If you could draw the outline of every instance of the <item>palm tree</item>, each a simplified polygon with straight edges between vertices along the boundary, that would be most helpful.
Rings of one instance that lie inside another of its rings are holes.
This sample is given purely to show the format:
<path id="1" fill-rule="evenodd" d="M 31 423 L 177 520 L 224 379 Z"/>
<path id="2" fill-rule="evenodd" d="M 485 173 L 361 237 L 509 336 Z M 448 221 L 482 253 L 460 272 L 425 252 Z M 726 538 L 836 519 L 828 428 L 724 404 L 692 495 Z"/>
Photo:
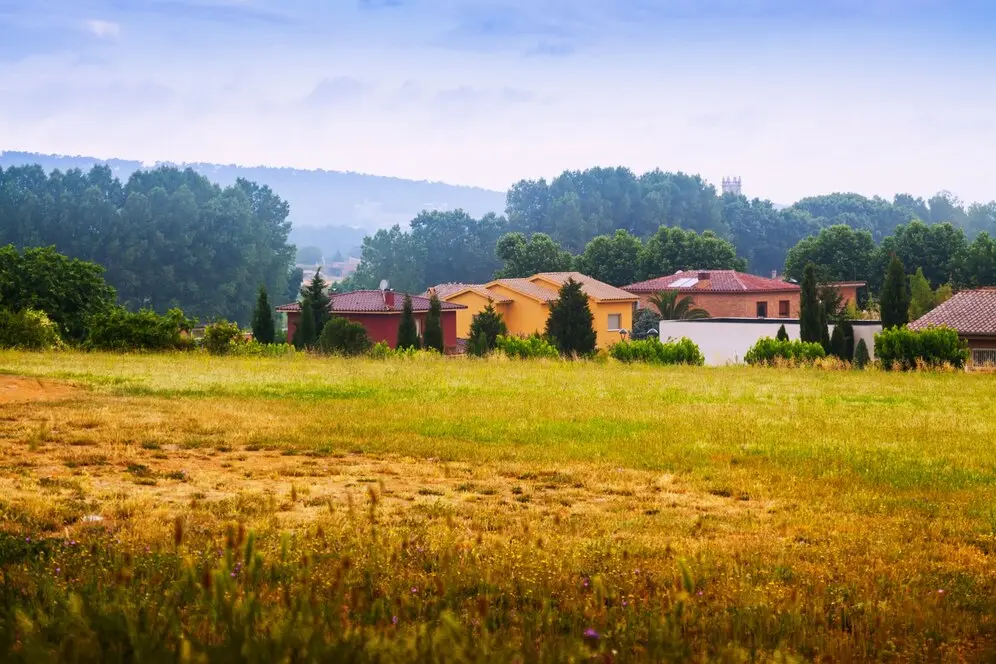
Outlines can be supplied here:
<path id="1" fill-rule="evenodd" d="M 694 302 L 690 296 L 679 297 L 679 292 L 675 290 L 657 292 L 649 301 L 657 310 L 663 320 L 691 320 L 709 318 L 710 314 L 706 310 L 694 307 Z"/>

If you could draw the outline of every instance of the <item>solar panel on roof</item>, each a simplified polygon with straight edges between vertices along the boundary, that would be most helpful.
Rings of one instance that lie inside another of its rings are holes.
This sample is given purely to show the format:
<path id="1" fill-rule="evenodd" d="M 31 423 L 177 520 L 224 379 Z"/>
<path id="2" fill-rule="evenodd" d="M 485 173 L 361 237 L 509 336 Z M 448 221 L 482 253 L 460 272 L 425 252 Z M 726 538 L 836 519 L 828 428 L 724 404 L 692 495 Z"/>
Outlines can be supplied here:
<path id="1" fill-rule="evenodd" d="M 671 284 L 672 287 L 679 288 L 683 288 L 690 287 L 694 285 L 698 282 L 698 278 L 681 278 Z"/>

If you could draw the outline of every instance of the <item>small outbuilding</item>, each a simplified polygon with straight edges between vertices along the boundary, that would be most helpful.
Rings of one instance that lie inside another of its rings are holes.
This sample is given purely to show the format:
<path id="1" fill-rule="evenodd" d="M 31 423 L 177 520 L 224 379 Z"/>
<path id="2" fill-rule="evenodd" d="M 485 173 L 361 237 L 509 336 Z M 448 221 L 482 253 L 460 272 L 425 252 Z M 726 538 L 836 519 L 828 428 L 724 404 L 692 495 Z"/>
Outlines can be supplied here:
<path id="1" fill-rule="evenodd" d="M 975 290 L 959 292 L 937 307 L 909 325 L 910 329 L 920 330 L 935 326 L 946 326 L 956 330 L 960 338 L 966 341 L 971 352 L 972 364 L 978 366 L 996 366 L 996 287 Z"/>

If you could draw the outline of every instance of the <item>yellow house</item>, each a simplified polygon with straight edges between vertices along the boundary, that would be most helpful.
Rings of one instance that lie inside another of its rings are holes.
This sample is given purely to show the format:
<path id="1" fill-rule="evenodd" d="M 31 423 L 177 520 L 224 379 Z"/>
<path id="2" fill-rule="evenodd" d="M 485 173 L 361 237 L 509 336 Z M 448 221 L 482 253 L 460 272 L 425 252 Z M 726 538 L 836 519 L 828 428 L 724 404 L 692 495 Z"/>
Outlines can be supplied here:
<path id="1" fill-rule="evenodd" d="M 499 279 L 486 284 L 442 284 L 433 288 L 441 300 L 466 305 L 467 309 L 457 311 L 457 338 L 468 338 L 472 318 L 484 308 L 490 300 L 502 315 L 511 334 L 524 335 L 544 332 L 551 304 L 558 299 L 560 289 L 570 277 L 580 284 L 589 298 L 589 305 L 593 314 L 598 347 L 603 348 L 622 339 L 624 331 L 631 331 L 633 312 L 638 300 L 636 296 L 577 272 L 538 273 L 529 278 Z"/>

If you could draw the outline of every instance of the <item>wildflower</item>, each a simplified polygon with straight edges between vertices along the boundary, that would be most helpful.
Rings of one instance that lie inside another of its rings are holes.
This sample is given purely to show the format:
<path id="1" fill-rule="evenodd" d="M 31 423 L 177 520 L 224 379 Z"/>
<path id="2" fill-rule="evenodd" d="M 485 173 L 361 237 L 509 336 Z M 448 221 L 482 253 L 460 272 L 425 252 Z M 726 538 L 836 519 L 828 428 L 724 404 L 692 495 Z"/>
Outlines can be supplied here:
<path id="1" fill-rule="evenodd" d="M 392 617 L 392 624 L 396 626 L 397 625 L 399 620 L 397 616 L 396 615 Z"/>
<path id="2" fill-rule="evenodd" d="M 416 587 L 412 587 L 411 589 L 411 593 L 413 594 L 417 594 L 418 593 L 418 589 Z"/>
<path id="3" fill-rule="evenodd" d="M 31 537 L 29 536 L 25 538 L 25 541 L 29 543 L 31 542 Z"/>
<path id="4" fill-rule="evenodd" d="M 622 603 L 621 603 L 624 608 L 628 606 L 628 601 L 626 600 L 622 600 Z"/>
<path id="5" fill-rule="evenodd" d="M 56 574 L 59 574 L 61 572 L 61 568 L 57 567 L 55 571 Z"/>
<path id="6" fill-rule="evenodd" d="M 585 639 L 592 640 L 598 640 L 599 636 L 598 632 L 592 628 L 589 628 L 584 631 L 583 635 Z"/>
<path id="7" fill-rule="evenodd" d="M 230 573 L 230 577 L 233 578 L 237 577 L 236 576 L 236 571 L 235 573 L 234 571 Z"/>
<path id="8" fill-rule="evenodd" d="M 701 590 L 697 592 L 698 597 L 703 595 L 703 590 L 702 592 Z"/>
<path id="9" fill-rule="evenodd" d="M 938 589 L 937 593 L 941 595 L 943 595 L 945 591 L 943 590 L 945 589 Z"/>
<path id="10" fill-rule="evenodd" d="M 589 587 L 589 580 L 588 578 L 584 578 L 582 586 L 586 588 Z"/>

